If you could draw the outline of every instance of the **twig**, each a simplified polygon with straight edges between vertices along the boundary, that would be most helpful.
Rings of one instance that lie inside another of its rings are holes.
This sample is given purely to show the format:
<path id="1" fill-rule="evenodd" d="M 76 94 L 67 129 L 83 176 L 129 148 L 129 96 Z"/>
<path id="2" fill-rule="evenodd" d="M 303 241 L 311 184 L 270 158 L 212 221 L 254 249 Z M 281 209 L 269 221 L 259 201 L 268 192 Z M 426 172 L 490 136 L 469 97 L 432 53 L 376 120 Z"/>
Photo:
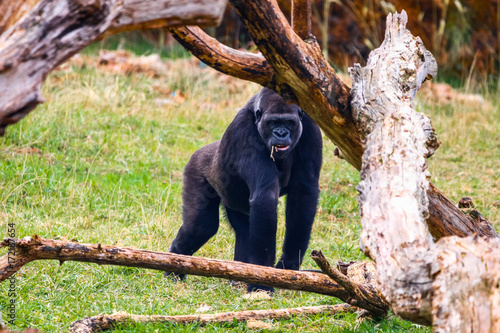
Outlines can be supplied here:
<path id="1" fill-rule="evenodd" d="M 150 316 L 129 314 L 124 312 L 120 312 L 110 315 L 102 315 L 86 318 L 72 323 L 70 332 L 75 333 L 90 333 L 113 329 L 116 325 L 131 323 L 167 323 L 184 324 L 197 323 L 203 325 L 209 323 L 224 323 L 243 322 L 251 320 L 276 319 L 288 319 L 294 316 L 304 316 L 320 314 L 334 314 L 344 312 L 352 312 L 357 309 L 347 304 L 342 304 L 338 305 L 331 305 L 304 307 L 287 309 L 259 310 L 220 313 L 212 314 L 188 315 L 171 316 L 157 315 Z"/>
<path id="2" fill-rule="evenodd" d="M 379 296 L 379 291 L 370 284 L 366 284 L 362 285 L 355 282 L 347 276 L 332 267 L 324 256 L 321 251 L 312 250 L 311 258 L 315 261 L 322 271 L 339 284 L 351 295 L 351 298 L 346 301 L 347 303 L 370 311 L 374 316 L 381 317 L 385 317 L 389 311 L 389 306 L 385 300 Z"/>

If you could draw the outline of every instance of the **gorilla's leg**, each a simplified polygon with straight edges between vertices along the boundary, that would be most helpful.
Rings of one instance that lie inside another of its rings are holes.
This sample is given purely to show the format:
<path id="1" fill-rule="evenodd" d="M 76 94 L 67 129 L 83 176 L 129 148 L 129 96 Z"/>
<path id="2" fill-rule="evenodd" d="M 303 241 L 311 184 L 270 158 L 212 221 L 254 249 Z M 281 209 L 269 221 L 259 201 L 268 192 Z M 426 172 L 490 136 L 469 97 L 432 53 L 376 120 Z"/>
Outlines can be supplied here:
<path id="1" fill-rule="evenodd" d="M 235 233 L 235 245 L 234 256 L 233 260 L 248 263 L 248 250 L 249 220 L 249 216 L 240 212 L 231 209 L 226 206 L 225 208 L 227 217 Z M 242 282 L 233 280 L 229 280 L 230 284 L 235 287 L 243 284 Z"/>
<path id="2" fill-rule="evenodd" d="M 185 177 L 183 193 L 183 223 L 168 252 L 187 255 L 192 255 L 213 236 L 218 232 L 219 223 L 219 209 L 220 199 L 215 191 L 206 180 L 199 176 L 193 177 L 189 177 L 189 173 L 185 173 Z M 184 279 L 184 274 L 172 274 L 181 279 Z M 171 273 L 165 273 L 166 276 Z"/>
<path id="3" fill-rule="evenodd" d="M 225 206 L 228 219 L 235 233 L 235 245 L 234 260 L 248 263 L 248 253 L 249 221 L 249 216 L 240 212 L 231 209 Z"/>
<path id="4" fill-rule="evenodd" d="M 286 229 L 284 243 L 282 251 L 282 255 L 276 266 L 278 268 L 297 270 L 299 269 L 308 246 L 310 238 L 313 222 L 315 217 L 319 194 L 319 188 L 317 185 L 317 179 L 310 182 L 302 182 L 305 180 L 302 178 L 299 184 L 292 185 L 290 191 L 287 196 L 286 205 Z"/>

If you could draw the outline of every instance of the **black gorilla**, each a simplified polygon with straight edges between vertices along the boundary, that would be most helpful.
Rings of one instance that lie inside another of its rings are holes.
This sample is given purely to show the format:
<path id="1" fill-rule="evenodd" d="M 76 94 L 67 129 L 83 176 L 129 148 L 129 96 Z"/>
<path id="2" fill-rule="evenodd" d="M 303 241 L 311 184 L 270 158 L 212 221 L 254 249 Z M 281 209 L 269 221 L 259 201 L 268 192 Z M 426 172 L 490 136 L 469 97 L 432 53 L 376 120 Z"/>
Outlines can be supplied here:
<path id="1" fill-rule="evenodd" d="M 183 223 L 169 250 L 173 253 L 192 255 L 217 232 L 219 225 L 219 204 L 223 205 L 236 236 L 234 260 L 272 267 L 275 262 L 277 222 L 277 208 L 279 196 L 286 195 L 286 232 L 282 255 L 276 266 L 281 268 L 298 270 L 308 246 L 319 195 L 319 176 L 322 160 L 322 140 L 320 131 L 316 124 L 296 105 L 287 105 L 281 97 L 265 87 L 241 109 L 220 140 L 203 147 L 193 154 L 184 171 L 183 206 Z M 273 291 L 270 287 L 248 284 L 248 292 L 259 289 Z"/>

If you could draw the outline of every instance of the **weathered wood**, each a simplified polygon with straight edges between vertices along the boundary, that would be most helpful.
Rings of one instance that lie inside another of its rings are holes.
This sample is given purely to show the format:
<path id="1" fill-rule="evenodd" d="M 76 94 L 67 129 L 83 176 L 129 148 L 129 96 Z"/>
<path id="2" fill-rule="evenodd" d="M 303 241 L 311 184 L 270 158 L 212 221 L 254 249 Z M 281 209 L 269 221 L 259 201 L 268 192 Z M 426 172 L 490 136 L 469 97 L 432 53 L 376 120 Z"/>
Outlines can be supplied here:
<path id="1" fill-rule="evenodd" d="M 494 238 L 489 241 L 478 237 L 445 237 L 434 243 L 425 220 L 428 214 L 429 175 L 425 158 L 436 145 L 429 118 L 412 110 L 413 97 L 425 78 L 435 74 L 435 61 L 419 39 L 412 36 L 406 28 L 407 17 L 403 10 L 403 14 L 388 15 L 385 40 L 379 49 L 372 52 L 364 69 L 357 65 L 351 69 L 354 118 L 366 129 L 366 146 L 361 174 L 362 180 L 358 186 L 363 229 L 361 237 L 364 251 L 376 261 L 380 289 L 395 313 L 405 319 L 426 325 L 433 325 L 436 332 L 496 332 L 500 330 L 500 239 Z"/>
<path id="2" fill-rule="evenodd" d="M 136 315 L 120 312 L 110 315 L 100 315 L 83 319 L 72 323 L 70 332 L 75 333 L 88 333 L 99 332 L 112 329 L 118 325 L 130 323 L 162 323 L 185 324 L 196 323 L 202 325 L 213 323 L 224 323 L 247 322 L 251 320 L 288 319 L 299 316 L 301 317 L 322 314 L 332 314 L 354 312 L 358 308 L 345 304 L 331 305 L 315 306 L 285 309 L 255 310 L 209 314 L 185 315 L 172 316 L 160 315 L 153 315 L 149 316 L 141 315 Z"/>
<path id="3" fill-rule="evenodd" d="M 427 256 L 428 265 L 432 267 L 431 274 L 434 279 L 432 286 L 432 307 L 433 327 L 435 332 L 447 332 L 451 333 L 460 332 L 466 333 L 473 332 L 500 332 L 500 239 L 486 239 L 475 237 L 460 238 L 456 237 L 447 237 L 437 241 L 435 251 Z"/>
<path id="4" fill-rule="evenodd" d="M 31 10 L 36 4 L 40 0 L 2 0 L 0 3 L 0 35 L 6 30 L 20 20 L 22 16 Z"/>
<path id="5" fill-rule="evenodd" d="M 234 261 L 227 261 L 181 255 L 176 254 L 94 244 L 89 244 L 43 239 L 37 236 L 20 239 L 5 238 L 0 247 L 9 247 L 9 253 L 0 258 L 0 282 L 5 280 L 25 265 L 34 260 L 57 260 L 62 263 L 66 261 L 74 261 L 94 263 L 104 265 L 116 265 L 159 270 L 191 275 L 208 276 L 286 289 L 311 292 L 336 297 L 348 303 L 355 299 L 362 294 L 363 301 L 355 303 L 357 307 L 364 308 L 370 312 L 377 311 L 373 314 L 379 316 L 386 315 L 379 310 L 374 308 L 374 304 L 379 304 L 378 293 L 372 282 L 373 276 L 368 279 L 364 266 L 352 264 L 348 269 L 350 280 L 357 284 L 359 294 L 354 294 L 333 281 L 325 274 L 313 272 L 288 270 L 250 264 Z"/>
<path id="6" fill-rule="evenodd" d="M 6 126 L 17 122 L 44 100 L 40 88 L 47 75 L 57 66 L 95 40 L 104 36 L 126 30 L 183 24 L 195 24 L 214 25 L 218 24 L 224 11 L 226 0 L 201 0 L 195 1 L 181 0 L 124 0 L 41 0 L 35 5 L 28 0 L 25 6 L 16 5 L 13 11 L 6 14 L 18 18 L 25 9 L 25 14 L 18 22 L 2 33 L 0 40 L 0 135 L 3 135 Z M 5 27 L 12 23 L 10 17 L 3 16 L 2 21 Z M 6 1 L 0 8 L 5 8 L 11 1 Z"/>
<path id="7" fill-rule="evenodd" d="M 312 250 L 311 257 L 321 269 L 321 270 L 352 295 L 352 298 L 347 301 L 348 304 L 363 308 L 369 311 L 372 315 L 380 317 L 385 317 L 389 310 L 389 305 L 382 297 L 381 299 L 379 292 L 375 286 L 376 282 L 376 276 L 367 274 L 367 279 L 364 274 L 356 274 L 356 277 L 362 277 L 362 283 L 355 281 L 348 276 L 333 268 L 321 251 Z M 372 269 L 375 270 L 375 266 L 373 262 L 363 262 L 364 266 L 360 265 L 356 266 L 357 270 L 361 270 L 365 271 L 365 267 L 371 267 L 366 270 Z M 350 266 L 352 269 L 353 265 Z"/>
<path id="8" fill-rule="evenodd" d="M 123 5 L 123 9 L 116 14 L 108 29 L 104 32 L 104 36 L 132 30 L 143 30 L 164 27 L 185 25 L 208 26 L 218 26 L 223 16 L 227 0 L 162 0 L 158 1 L 130 0 L 124 0 Z"/>
<path id="9" fill-rule="evenodd" d="M 434 77 L 437 68 L 434 58 L 424 47 L 419 38 L 414 38 L 406 29 L 406 14 L 388 16 L 385 40 L 380 47 L 372 52 L 365 67 L 356 66 L 350 69 L 352 80 L 353 111 L 355 119 L 365 131 L 366 145 L 358 190 L 363 229 L 361 236 L 363 250 L 376 261 L 381 290 L 397 314 L 418 323 L 429 324 L 431 320 L 429 311 L 421 314 L 420 307 L 430 307 L 430 299 L 422 296 L 429 296 L 432 283 L 426 261 L 421 256 L 432 247 L 432 239 L 424 220 L 428 215 L 427 205 L 428 173 L 425 157 L 428 153 L 426 143 L 432 136 L 430 121 L 426 116 L 413 111 L 411 107 L 413 99 L 421 83 L 428 77 Z"/>

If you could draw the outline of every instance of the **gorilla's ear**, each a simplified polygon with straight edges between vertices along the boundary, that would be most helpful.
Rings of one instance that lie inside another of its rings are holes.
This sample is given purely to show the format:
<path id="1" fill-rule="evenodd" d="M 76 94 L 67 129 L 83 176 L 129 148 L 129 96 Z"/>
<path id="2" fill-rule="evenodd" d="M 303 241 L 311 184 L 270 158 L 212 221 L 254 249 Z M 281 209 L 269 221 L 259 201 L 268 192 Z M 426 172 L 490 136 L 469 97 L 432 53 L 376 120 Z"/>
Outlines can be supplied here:
<path id="1" fill-rule="evenodd" d="M 256 123 L 260 122 L 260 121 L 262 117 L 262 111 L 260 108 L 255 111 Z"/>
<path id="2" fill-rule="evenodd" d="M 299 114 L 299 118 L 301 121 L 304 115 L 304 111 L 300 108 L 299 107 L 298 116 Z"/>

